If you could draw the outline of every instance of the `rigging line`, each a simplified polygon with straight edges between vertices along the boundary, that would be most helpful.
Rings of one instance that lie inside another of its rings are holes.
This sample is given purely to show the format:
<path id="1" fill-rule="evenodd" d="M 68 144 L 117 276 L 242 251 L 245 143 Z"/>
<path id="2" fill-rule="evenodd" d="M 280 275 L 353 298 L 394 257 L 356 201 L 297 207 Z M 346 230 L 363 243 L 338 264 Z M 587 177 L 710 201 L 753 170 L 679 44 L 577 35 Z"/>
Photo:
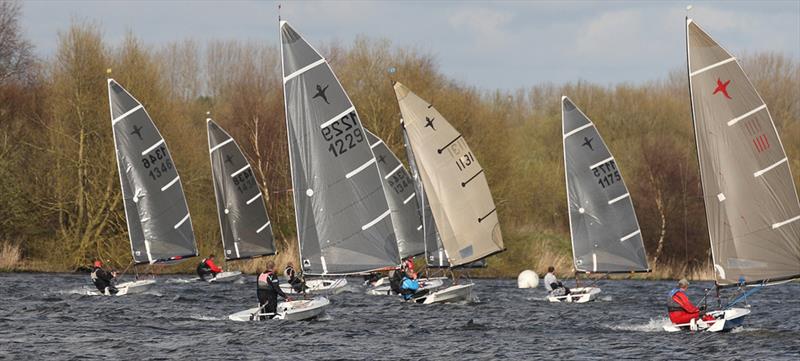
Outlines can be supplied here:
<path id="1" fill-rule="evenodd" d="M 442 148 L 441 149 L 437 149 L 438 154 L 440 154 L 447 148 L 463 136 L 460 133 L 458 136 Z"/>
<path id="2" fill-rule="evenodd" d="M 475 178 L 482 173 L 483 173 L 484 169 L 482 169 L 479 171 L 474 175 L 466 181 L 461 183 L 462 188 L 463 188 L 470 182 Z"/>

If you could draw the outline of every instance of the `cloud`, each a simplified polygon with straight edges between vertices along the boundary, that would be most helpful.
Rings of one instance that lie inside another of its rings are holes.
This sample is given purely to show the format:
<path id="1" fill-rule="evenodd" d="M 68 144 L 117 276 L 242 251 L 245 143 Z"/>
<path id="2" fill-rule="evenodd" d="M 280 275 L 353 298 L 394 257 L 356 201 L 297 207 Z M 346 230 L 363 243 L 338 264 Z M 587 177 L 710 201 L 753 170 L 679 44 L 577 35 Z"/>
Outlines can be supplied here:
<path id="1" fill-rule="evenodd" d="M 458 30 L 459 35 L 464 33 L 460 30 L 464 30 L 473 36 L 474 45 L 484 48 L 498 48 L 508 44 L 511 36 L 504 28 L 512 21 L 513 15 L 509 13 L 483 8 L 464 8 L 457 11 L 448 17 L 448 22 L 453 29 Z"/>

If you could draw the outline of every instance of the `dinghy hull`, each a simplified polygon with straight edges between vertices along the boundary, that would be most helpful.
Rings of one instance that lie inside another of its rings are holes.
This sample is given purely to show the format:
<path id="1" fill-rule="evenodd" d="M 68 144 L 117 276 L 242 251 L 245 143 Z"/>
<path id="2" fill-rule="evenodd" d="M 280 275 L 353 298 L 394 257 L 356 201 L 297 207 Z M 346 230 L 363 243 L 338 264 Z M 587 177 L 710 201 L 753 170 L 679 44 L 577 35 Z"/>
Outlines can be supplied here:
<path id="1" fill-rule="evenodd" d="M 689 331 L 720 332 L 727 332 L 743 325 L 746 316 L 750 313 L 750 309 L 740 308 L 731 308 L 725 310 L 711 311 L 705 314 L 714 316 L 714 319 L 706 321 L 700 320 L 695 321 L 685 324 L 672 324 L 664 325 L 663 329 L 668 332 Z"/>
<path id="2" fill-rule="evenodd" d="M 548 300 L 551 302 L 558 303 L 562 302 L 569 303 L 584 303 L 589 302 L 595 300 L 597 296 L 601 291 L 601 289 L 594 287 L 582 287 L 578 288 L 570 289 L 571 293 L 569 295 L 559 296 L 548 296 Z"/>
<path id="3" fill-rule="evenodd" d="M 221 283 L 232 282 L 238 280 L 241 276 L 243 272 L 237 271 L 227 271 L 219 273 L 213 278 L 208 279 L 207 282 L 212 283 Z"/>
<path id="4" fill-rule="evenodd" d="M 306 280 L 306 288 L 307 286 L 306 294 L 325 294 L 334 295 L 343 292 L 348 283 L 345 278 L 335 279 L 336 280 L 324 279 L 320 279 Z M 287 283 L 282 283 L 280 286 L 284 293 L 291 295 L 301 294 L 303 292 L 297 292 Z"/>
<path id="5" fill-rule="evenodd" d="M 422 304 L 446 303 L 465 302 L 473 300 L 472 291 L 475 284 L 468 284 L 454 285 L 440 290 L 417 298 L 413 298 L 412 301 Z"/>
<path id="6" fill-rule="evenodd" d="M 426 279 L 424 278 L 419 280 L 420 284 L 420 290 L 428 290 L 431 292 L 443 286 L 443 280 L 446 278 L 438 278 Z M 381 285 L 377 282 L 375 287 L 370 288 L 367 292 L 368 295 L 395 295 L 395 293 L 391 291 L 391 287 L 386 281 L 386 284 Z"/>
<path id="7" fill-rule="evenodd" d="M 320 296 L 312 299 L 304 300 L 299 300 L 282 302 L 278 304 L 277 315 L 272 319 L 281 319 L 291 321 L 297 321 L 313 319 L 323 314 L 331 302 L 325 297 Z M 252 321 L 258 321 L 262 319 L 262 315 L 264 320 L 269 319 L 267 314 L 257 314 L 259 308 L 255 307 L 229 315 L 229 319 L 233 321 L 243 322 Z"/>

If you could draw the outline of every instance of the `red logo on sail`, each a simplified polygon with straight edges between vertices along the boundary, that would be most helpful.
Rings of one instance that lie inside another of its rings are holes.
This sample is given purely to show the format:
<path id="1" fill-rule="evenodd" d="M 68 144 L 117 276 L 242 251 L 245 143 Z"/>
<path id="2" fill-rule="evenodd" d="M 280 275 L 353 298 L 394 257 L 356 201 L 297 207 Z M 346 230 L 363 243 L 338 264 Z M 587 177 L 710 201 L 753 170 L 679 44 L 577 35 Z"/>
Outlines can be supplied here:
<path id="1" fill-rule="evenodd" d="M 717 82 L 717 87 L 712 94 L 713 95 L 718 94 L 716 93 L 721 92 L 726 98 L 731 99 L 733 99 L 728 95 L 727 90 L 727 86 L 730 84 L 731 80 L 727 80 L 727 81 L 723 83 L 718 77 Z"/>
<path id="2" fill-rule="evenodd" d="M 770 145 L 767 137 L 766 134 L 762 134 L 752 140 L 754 145 L 754 146 L 759 153 L 764 151 L 770 148 Z"/>

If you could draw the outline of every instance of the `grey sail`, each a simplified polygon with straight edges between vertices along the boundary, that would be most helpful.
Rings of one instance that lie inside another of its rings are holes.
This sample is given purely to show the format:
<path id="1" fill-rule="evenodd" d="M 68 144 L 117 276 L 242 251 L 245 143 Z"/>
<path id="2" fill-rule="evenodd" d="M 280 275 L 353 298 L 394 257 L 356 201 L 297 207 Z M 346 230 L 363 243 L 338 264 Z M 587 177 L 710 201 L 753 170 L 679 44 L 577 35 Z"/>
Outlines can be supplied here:
<path id="1" fill-rule="evenodd" d="M 482 259 L 503 250 L 503 242 L 495 206 L 482 168 L 464 139 L 433 106 L 423 100 L 399 83 L 395 83 L 394 87 L 419 174 L 426 192 L 439 235 L 445 248 L 451 267 L 456 267 Z"/>
<path id="2" fill-rule="evenodd" d="M 190 216 L 180 179 L 167 146 L 158 130 L 142 105 L 113 79 L 108 79 L 109 99 L 116 155 L 134 264 L 172 262 L 198 255 Z"/>
<path id="3" fill-rule="evenodd" d="M 287 22 L 280 22 L 283 77 L 288 139 L 298 237 L 303 269 L 306 274 L 347 274 L 363 272 L 398 265 L 399 257 L 392 221 L 375 160 L 356 110 L 326 61 Z"/>
<path id="4" fill-rule="evenodd" d="M 408 142 L 408 136 L 402 120 L 401 121 L 405 149 L 412 177 L 416 191 L 415 193 L 418 203 L 418 212 L 423 228 L 423 236 L 426 264 L 428 268 L 449 268 L 450 264 L 447 259 L 446 252 L 439 236 L 422 182 L 419 177 L 419 174 L 412 149 Z M 481 268 L 486 266 L 486 258 L 461 266 L 467 268 Z"/>
<path id="5" fill-rule="evenodd" d="M 719 284 L 724 286 L 743 282 L 754 283 L 785 280 L 800 277 L 800 205 L 785 151 L 766 105 L 735 58 L 718 44 L 694 22 L 687 18 L 687 55 L 691 103 L 709 233 L 716 277 Z"/>
<path id="6" fill-rule="evenodd" d="M 423 227 L 418 212 L 418 207 L 413 179 L 401 162 L 382 140 L 371 132 L 366 130 L 367 138 L 375 156 L 378 168 L 387 198 L 387 202 L 391 211 L 391 216 L 400 257 L 403 258 L 416 256 L 424 253 Z"/>
<path id="7" fill-rule="evenodd" d="M 615 160 L 591 120 L 566 97 L 562 97 L 562 128 L 567 198 L 573 254 L 575 269 L 580 272 L 590 272 L 613 273 L 649 271 L 641 233 L 630 195 Z"/>
<path id="8" fill-rule="evenodd" d="M 212 119 L 207 118 L 208 141 L 213 181 L 225 258 L 229 260 L 243 259 L 275 254 L 272 226 L 267 214 L 262 193 L 252 168 L 238 145 L 232 137 Z"/>

